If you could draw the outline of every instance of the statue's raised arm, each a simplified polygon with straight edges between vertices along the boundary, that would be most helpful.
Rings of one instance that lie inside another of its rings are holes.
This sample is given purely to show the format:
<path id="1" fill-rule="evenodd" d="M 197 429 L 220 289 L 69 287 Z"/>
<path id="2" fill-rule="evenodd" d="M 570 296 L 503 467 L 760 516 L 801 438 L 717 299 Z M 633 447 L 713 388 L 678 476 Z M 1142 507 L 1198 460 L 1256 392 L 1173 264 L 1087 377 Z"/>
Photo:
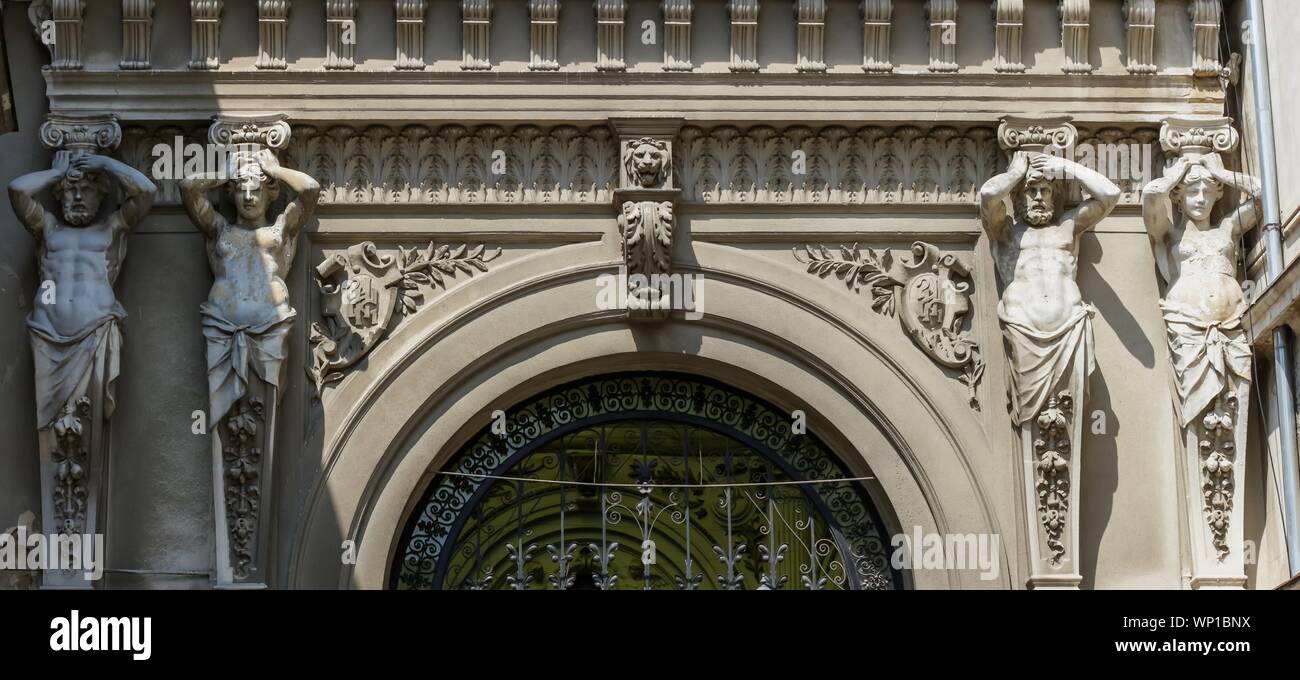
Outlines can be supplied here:
<path id="1" fill-rule="evenodd" d="M 1105 176 L 1077 162 L 1061 157 L 1049 155 L 1040 155 L 1035 158 L 1046 170 L 1047 174 L 1075 179 L 1081 183 L 1087 195 L 1077 206 L 1063 215 L 1062 223 L 1072 223 L 1076 237 L 1094 227 L 1114 210 L 1120 200 L 1121 192 L 1117 185 Z"/>
<path id="2" fill-rule="evenodd" d="M 50 169 L 31 173 L 15 178 L 8 187 L 11 204 L 17 217 L 35 237 L 41 238 L 50 221 L 53 217 L 40 202 L 39 195 L 46 190 L 54 187 L 64 179 L 70 166 L 71 153 L 62 149 L 54 154 L 53 164 Z"/>
<path id="3" fill-rule="evenodd" d="M 255 158 L 262 171 L 267 177 L 281 182 L 289 187 L 295 194 L 294 199 L 285 208 L 282 217 L 286 237 L 291 238 L 296 236 L 310 217 L 319 197 L 320 184 L 308 174 L 281 166 L 276 157 L 269 149 L 258 152 Z"/>
<path id="4" fill-rule="evenodd" d="M 1005 239 L 1007 230 L 1011 227 L 1011 214 L 1007 209 L 1012 192 L 1023 181 L 1028 170 L 1028 158 L 1024 152 L 1015 152 L 1007 171 L 990 179 L 982 186 L 979 194 L 982 224 L 991 241 L 1000 241 Z"/>

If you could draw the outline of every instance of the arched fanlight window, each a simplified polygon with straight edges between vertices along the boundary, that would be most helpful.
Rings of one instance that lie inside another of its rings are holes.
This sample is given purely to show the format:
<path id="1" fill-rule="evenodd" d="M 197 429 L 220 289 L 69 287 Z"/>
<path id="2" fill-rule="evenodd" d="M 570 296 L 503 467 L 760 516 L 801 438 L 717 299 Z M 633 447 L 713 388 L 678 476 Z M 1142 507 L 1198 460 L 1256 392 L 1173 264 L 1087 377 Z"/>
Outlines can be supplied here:
<path id="1" fill-rule="evenodd" d="M 562 386 L 510 409 L 504 437 L 487 428 L 463 448 L 434 479 L 409 521 L 393 566 L 391 586 L 400 589 L 885 589 L 901 588 L 901 576 L 890 568 L 882 523 L 863 487 L 812 433 L 794 435 L 790 418 L 761 401 L 716 382 L 679 374 L 644 373 L 597 377 Z"/>

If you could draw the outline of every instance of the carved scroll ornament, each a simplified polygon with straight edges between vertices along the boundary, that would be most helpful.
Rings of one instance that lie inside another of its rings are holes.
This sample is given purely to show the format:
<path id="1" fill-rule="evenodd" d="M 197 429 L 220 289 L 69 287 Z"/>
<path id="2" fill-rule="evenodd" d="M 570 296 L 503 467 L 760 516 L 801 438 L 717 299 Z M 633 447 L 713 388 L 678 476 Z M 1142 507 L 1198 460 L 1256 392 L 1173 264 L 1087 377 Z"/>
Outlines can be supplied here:
<path id="1" fill-rule="evenodd" d="M 890 250 L 860 250 L 856 243 L 833 253 L 824 246 L 805 246 L 802 253 L 796 247 L 794 257 L 806 265 L 809 273 L 825 278 L 833 274 L 856 293 L 865 287 L 871 296 L 870 307 L 878 313 L 898 317 L 903 328 L 922 351 L 940 366 L 963 371 L 958 379 L 967 386 L 971 407 L 979 409 L 976 388 L 985 368 L 977 343 L 964 325 L 971 310 L 969 267 L 954 254 L 944 254 L 934 245 L 919 241 L 914 243 L 908 255 L 896 259 Z"/>
<path id="2" fill-rule="evenodd" d="M 320 394 L 325 386 L 344 378 L 343 371 L 364 358 L 388 333 L 400 317 L 415 313 L 424 301 L 424 290 L 445 285 L 445 278 L 461 273 L 487 272 L 489 263 L 500 255 L 500 249 L 489 252 L 481 245 L 474 248 L 428 245 L 424 250 L 399 248 L 396 255 L 383 255 L 372 241 L 350 246 L 346 251 L 332 254 L 316 268 L 316 280 L 322 294 L 324 320 L 311 326 L 312 362 L 307 369 Z"/>

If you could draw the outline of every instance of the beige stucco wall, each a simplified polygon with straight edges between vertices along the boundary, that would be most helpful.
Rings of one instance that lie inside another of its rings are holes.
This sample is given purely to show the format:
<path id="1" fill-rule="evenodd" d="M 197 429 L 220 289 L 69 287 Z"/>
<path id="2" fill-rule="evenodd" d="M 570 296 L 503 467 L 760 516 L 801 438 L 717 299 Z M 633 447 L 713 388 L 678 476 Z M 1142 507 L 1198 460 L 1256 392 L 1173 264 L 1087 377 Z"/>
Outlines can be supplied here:
<path id="1" fill-rule="evenodd" d="M 708 319 L 635 329 L 595 308 L 590 278 L 620 261 L 613 209 L 323 206 L 302 240 L 289 282 L 296 320 L 277 440 L 274 586 L 379 587 L 406 513 L 429 475 L 499 407 L 569 378 L 633 366 L 667 366 L 726 378 L 782 406 L 815 405 L 812 424 L 851 464 L 881 478 L 872 488 L 897 526 L 1002 533 L 1005 571 L 995 584 L 960 574 L 917 573 L 913 587 L 1023 587 L 1026 574 L 1021 466 L 1007 411 L 991 258 L 973 204 L 954 207 L 683 209 L 675 257 L 684 269 L 706 274 Z M 928 76 L 922 2 L 896 1 L 893 74 L 859 83 L 862 35 L 856 0 L 829 1 L 826 53 L 832 75 L 782 82 L 782 102 L 740 101 L 763 88 L 728 86 L 725 2 L 697 1 L 693 48 L 698 86 L 656 82 L 662 47 L 639 44 L 640 22 L 659 15 L 654 1 L 630 2 L 626 51 L 630 74 L 591 77 L 595 42 L 589 1 L 563 2 L 559 61 L 574 79 L 529 73 L 525 3 L 498 1 L 492 31 L 493 74 L 462 74 L 458 2 L 432 2 L 425 36 L 428 78 L 385 82 L 393 61 L 392 3 L 361 2 L 357 74 L 324 74 L 320 3 L 293 3 L 287 75 L 252 72 L 258 42 L 253 1 L 226 0 L 220 74 L 189 74 L 188 19 L 183 2 L 158 3 L 153 56 L 158 78 L 108 77 L 120 58 L 119 3 L 98 4 L 88 11 L 84 53 L 89 73 L 40 75 L 47 57 L 32 38 L 23 5 L 6 3 L 4 20 L 23 131 L 0 139 L 4 181 L 49 162 L 34 136 L 49 93 L 60 111 L 113 105 L 128 122 L 201 124 L 217 111 L 290 110 L 295 125 L 516 121 L 593 124 L 618 115 L 673 114 L 697 123 L 923 121 L 995 124 L 1003 114 L 1073 113 L 1082 125 L 1150 126 L 1172 113 L 1220 113 L 1223 106 L 1214 86 L 1188 84 L 1191 30 L 1183 2 L 1159 2 L 1156 84 L 1126 75 L 1121 0 L 1093 0 L 1092 76 L 1064 79 L 1055 0 L 1026 0 L 1025 76 L 996 76 L 992 69 L 993 27 L 986 0 L 960 4 L 957 77 Z M 134 233 L 117 290 L 130 316 L 113 435 L 108 586 L 204 587 L 212 564 L 211 464 L 208 438 L 191 433 L 191 413 L 207 407 L 197 309 L 211 282 L 200 237 L 176 205 L 160 205 Z M 1082 452 L 1080 569 L 1084 588 L 1187 588 L 1184 522 L 1156 274 L 1139 211 L 1126 204 L 1082 242 L 1079 280 L 1085 299 L 1096 306 L 1097 372 L 1091 379 Z M 498 244 L 504 253 L 487 274 L 455 282 L 435 302 L 402 323 L 362 366 L 318 402 L 304 372 L 308 325 L 320 315 L 311 269 L 329 253 L 366 239 L 390 247 L 429 241 Z M 807 274 L 788 250 L 795 244 L 853 242 L 903 249 L 922 236 L 974 262 L 974 330 L 989 358 L 978 412 L 967 407 L 964 388 L 917 350 L 892 319 L 871 313 L 859 296 Z M 6 362 L 0 386 L 0 527 L 38 505 L 30 350 L 22 324 L 36 286 L 31 242 L 5 205 L 0 217 L 0 354 Z M 1276 504 L 1260 447 L 1252 445 L 1247 464 L 1247 537 L 1260 542 L 1261 566 L 1250 571 L 1252 588 L 1282 581 Z M 766 74 L 795 76 L 790 2 L 763 3 L 758 54 Z M 1300 203 L 1290 160 L 1284 162 L 1284 215 Z M 350 537 L 361 542 L 356 569 L 339 563 L 339 542 Z M 348 98 L 354 91 L 412 111 L 404 116 Z M 852 93 L 830 105 L 806 102 L 837 87 Z M 1293 19 L 1281 12 L 1269 30 L 1285 36 Z M 1279 143 L 1294 149 L 1288 127 L 1279 124 Z M 539 100 L 510 99 L 529 86 Z M 1290 87 L 1278 109 L 1298 104 Z"/>

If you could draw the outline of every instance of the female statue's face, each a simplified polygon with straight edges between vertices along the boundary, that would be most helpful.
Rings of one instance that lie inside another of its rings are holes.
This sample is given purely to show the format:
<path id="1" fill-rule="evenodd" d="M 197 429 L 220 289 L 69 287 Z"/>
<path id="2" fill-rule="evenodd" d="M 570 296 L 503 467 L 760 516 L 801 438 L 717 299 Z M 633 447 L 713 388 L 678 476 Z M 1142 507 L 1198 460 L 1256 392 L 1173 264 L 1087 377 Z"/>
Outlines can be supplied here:
<path id="1" fill-rule="evenodd" d="M 1184 215 L 1190 220 L 1201 222 L 1209 219 L 1217 201 L 1222 196 L 1222 185 L 1215 179 L 1202 171 L 1192 171 L 1183 181 L 1180 188 L 1180 207 Z"/>
<path id="2" fill-rule="evenodd" d="M 266 184 L 255 174 L 242 174 L 227 184 L 231 199 L 234 203 L 241 222 L 258 223 L 264 221 L 270 204 L 274 199 Z"/>

